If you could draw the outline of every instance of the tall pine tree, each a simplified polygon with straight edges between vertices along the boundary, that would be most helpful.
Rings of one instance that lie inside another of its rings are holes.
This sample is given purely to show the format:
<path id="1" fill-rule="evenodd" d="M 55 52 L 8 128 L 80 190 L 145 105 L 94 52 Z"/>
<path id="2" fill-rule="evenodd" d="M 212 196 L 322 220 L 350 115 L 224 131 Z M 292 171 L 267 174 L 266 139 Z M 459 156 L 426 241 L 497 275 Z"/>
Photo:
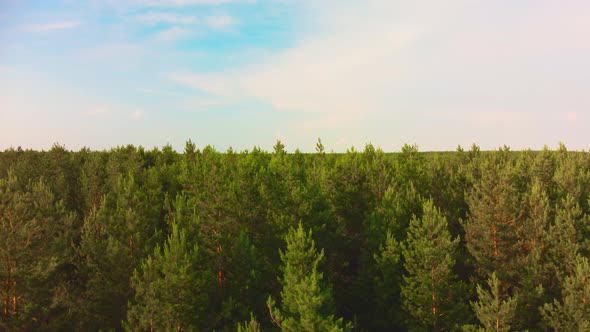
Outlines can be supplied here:
<path id="1" fill-rule="evenodd" d="M 466 311 L 464 286 L 457 279 L 453 271 L 457 246 L 459 242 L 459 238 L 451 239 L 446 219 L 434 205 L 432 200 L 428 200 L 423 203 L 423 214 L 421 219 L 413 217 L 410 223 L 407 239 L 403 247 L 404 266 L 407 271 L 401 291 L 403 299 L 403 307 L 412 318 L 409 322 L 408 329 L 416 331 L 438 331 L 456 328 L 457 324 L 465 322 L 463 316 Z"/>
<path id="2" fill-rule="evenodd" d="M 586 331 L 590 330 L 590 266 L 587 257 L 578 256 L 576 263 L 575 270 L 573 274 L 565 278 L 562 288 L 562 295 L 561 300 L 554 300 L 554 303 L 546 304 L 541 310 L 546 325 L 556 331 Z"/>
<path id="3" fill-rule="evenodd" d="M 269 297 L 267 303 L 272 321 L 284 331 L 292 332 L 343 331 L 348 327 L 343 326 L 342 319 L 335 319 L 332 313 L 333 306 L 330 288 L 323 283 L 323 274 L 317 270 L 324 258 L 323 250 L 318 253 L 315 247 L 315 243 L 312 238 L 312 232 L 306 233 L 300 222 L 297 229 L 291 228 L 285 238 L 287 247 L 285 251 L 279 253 L 284 264 L 282 281 L 281 302 L 277 308 L 273 299 Z"/>
<path id="4" fill-rule="evenodd" d="M 467 249 L 474 259 L 476 269 L 484 280 L 488 278 L 495 272 L 508 286 L 516 284 L 521 267 L 521 263 L 524 253 L 519 242 L 519 230 L 522 226 L 525 214 L 522 208 L 522 195 L 515 184 L 514 177 L 515 171 L 511 161 L 507 160 L 507 151 L 502 150 L 494 153 L 483 162 L 478 171 L 481 173 L 475 182 L 466 199 L 469 206 L 469 215 L 464 225 Z"/>
<path id="5" fill-rule="evenodd" d="M 202 289 L 205 284 L 204 276 L 198 269 L 198 246 L 187 241 L 186 232 L 177 225 L 173 223 L 171 233 L 162 248 L 156 246 L 154 253 L 142 262 L 140 269 L 135 271 L 131 281 L 135 293 L 134 300 L 128 309 L 128 320 L 126 326 L 127 330 L 147 331 L 162 331 L 181 330 L 192 331 L 198 329 L 200 314 L 207 303 L 206 293 Z"/>
<path id="6" fill-rule="evenodd" d="M 379 254 L 374 255 L 376 266 L 379 272 L 375 280 L 375 307 L 378 312 L 370 313 L 374 315 L 372 323 L 375 329 L 386 331 L 387 330 L 401 330 L 403 327 L 403 314 L 401 308 L 401 298 L 400 294 L 401 290 L 400 286 L 402 278 L 402 266 L 400 258 L 401 246 L 390 231 L 387 231 L 385 243 L 379 248 Z"/>
<path id="7" fill-rule="evenodd" d="M 477 302 L 472 302 L 471 305 L 481 325 L 480 331 L 493 332 L 510 331 L 512 323 L 516 314 L 517 301 L 517 297 L 508 297 L 503 294 L 502 286 L 495 273 L 493 273 L 487 282 L 490 290 L 485 289 L 477 284 L 477 293 L 479 298 Z"/>
<path id="8" fill-rule="evenodd" d="M 58 306 L 55 302 L 58 298 L 55 285 L 52 281 L 63 266 L 72 262 L 71 244 L 72 240 L 72 227 L 75 216 L 66 211 L 61 201 L 56 198 L 43 180 L 32 182 L 23 190 L 19 189 L 18 180 L 11 170 L 6 179 L 0 179 L 0 285 L 0 295 L 2 312 L 0 314 L 0 330 L 24 330 L 51 329 L 50 321 Z"/>

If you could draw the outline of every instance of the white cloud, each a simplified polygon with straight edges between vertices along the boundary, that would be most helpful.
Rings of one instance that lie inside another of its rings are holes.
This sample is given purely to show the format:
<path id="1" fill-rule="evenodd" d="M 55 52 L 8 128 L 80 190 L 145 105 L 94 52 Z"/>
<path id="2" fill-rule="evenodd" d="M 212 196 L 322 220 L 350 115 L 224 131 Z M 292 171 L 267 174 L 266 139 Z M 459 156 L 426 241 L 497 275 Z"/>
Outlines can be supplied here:
<path id="1" fill-rule="evenodd" d="M 135 0 L 134 3 L 140 5 L 156 7 L 176 7 L 180 6 L 203 5 L 219 5 L 233 3 L 255 3 L 257 0 Z"/>
<path id="2" fill-rule="evenodd" d="M 137 119 L 135 120 L 142 118 L 144 113 L 143 112 L 141 109 L 137 109 L 133 111 L 128 115 L 133 119 Z"/>
<path id="3" fill-rule="evenodd" d="M 136 17 L 137 21 L 150 26 L 161 24 L 169 25 L 167 28 L 157 32 L 153 35 L 157 40 L 164 41 L 171 41 L 185 38 L 197 35 L 202 32 L 202 30 L 206 28 L 223 31 L 228 29 L 235 25 L 235 19 L 228 15 L 222 14 L 209 16 L 201 20 L 194 16 L 181 15 L 177 14 L 158 12 L 154 12 Z"/>
<path id="4" fill-rule="evenodd" d="M 170 13 L 149 13 L 137 17 L 137 21 L 150 25 L 155 25 L 161 23 L 179 25 L 190 25 L 195 24 L 199 22 L 197 18 L 193 16 L 182 15 Z"/>
<path id="5" fill-rule="evenodd" d="M 334 143 L 335 146 L 341 148 L 347 148 L 351 145 L 350 144 L 347 138 L 343 137 L 339 137 Z"/>
<path id="6" fill-rule="evenodd" d="M 125 70 L 138 67 L 145 53 L 145 49 L 141 45 L 132 43 L 104 43 L 79 50 L 76 55 L 76 59 L 84 65 L 90 64 L 95 65 L 99 64 L 108 66 L 109 70 L 115 68 L 118 70 L 124 69 Z"/>
<path id="7" fill-rule="evenodd" d="M 216 15 L 210 16 L 206 18 L 206 23 L 208 27 L 217 30 L 224 30 L 229 28 L 235 24 L 235 19 L 228 15 L 224 14 L 219 14 L 221 15 Z"/>
<path id="8" fill-rule="evenodd" d="M 55 22 L 40 24 L 32 25 L 27 28 L 27 30 L 34 32 L 47 32 L 56 30 L 60 30 L 69 29 L 77 27 L 81 25 L 81 22 L 77 21 L 61 21 L 59 22 Z"/>
<path id="9" fill-rule="evenodd" d="M 299 129 L 301 129 L 306 132 L 315 131 L 315 130 L 319 131 L 327 129 L 337 129 L 346 128 L 355 125 L 362 118 L 362 114 L 350 113 L 345 113 L 337 114 L 329 112 L 325 112 L 328 114 L 318 113 L 313 115 L 309 114 L 306 118 L 301 124 Z"/>
<path id="10" fill-rule="evenodd" d="M 191 88 L 219 96 L 223 96 L 235 98 L 239 96 L 241 87 L 237 83 L 239 82 L 233 82 L 224 76 L 215 74 L 211 75 L 186 73 L 175 73 L 167 75 L 167 76 L 171 81 L 191 87 Z"/>
<path id="11" fill-rule="evenodd" d="M 100 116 L 104 116 L 113 113 L 113 112 L 112 108 L 106 106 L 100 105 L 99 106 L 95 106 L 90 108 L 85 114 L 88 116 L 96 117 Z"/>
<path id="12" fill-rule="evenodd" d="M 181 93 L 176 91 L 172 91 L 160 89 L 146 88 L 137 88 L 136 91 L 144 94 L 158 96 L 168 96 L 166 97 L 179 96 L 183 94 Z"/>
<path id="13" fill-rule="evenodd" d="M 535 119 L 534 113 L 528 112 L 511 111 L 493 110 L 487 111 L 479 111 L 469 112 L 466 114 L 470 115 L 471 120 L 474 125 L 485 126 L 518 126 L 523 123 L 533 123 Z"/>
<path id="14" fill-rule="evenodd" d="M 503 134 L 510 141 L 549 143 L 559 139 L 586 143 L 588 125 L 584 118 L 589 113 L 590 97 L 588 93 L 590 70 L 586 64 L 590 54 L 590 2 L 578 1 L 568 3 L 526 0 L 522 2 L 499 1 L 477 2 L 466 0 L 443 1 L 337 0 L 304 1 L 291 0 L 307 7 L 293 12 L 296 34 L 289 48 L 276 51 L 273 47 L 256 58 L 256 63 L 237 68 L 241 60 L 231 64 L 231 69 L 215 73 L 181 72 L 182 66 L 190 67 L 185 53 L 175 52 L 157 43 L 126 44 L 125 30 L 110 41 L 80 52 L 81 68 L 105 68 L 105 73 L 124 68 L 149 64 L 158 71 L 175 72 L 167 76 L 171 80 L 211 94 L 202 102 L 194 102 L 194 108 L 214 107 L 216 101 L 236 105 L 249 98 L 261 102 L 248 105 L 273 105 L 275 109 L 300 112 L 288 117 L 294 121 L 287 121 L 279 114 L 280 130 L 291 139 L 296 139 L 298 134 L 317 137 L 315 130 L 328 132 L 327 142 L 346 137 L 346 144 L 358 145 L 368 141 L 398 145 L 399 140 L 416 142 L 425 147 L 454 148 L 458 142 L 467 146 L 472 142 L 495 147 Z M 193 17 L 181 6 L 214 5 L 249 1 L 227 0 L 132 0 L 124 3 L 122 13 L 145 13 L 147 9 L 160 12 L 131 18 L 145 24 L 169 23 L 171 29 L 161 31 L 157 38 L 168 40 L 185 37 L 187 30 L 225 28 L 235 23 L 232 17 Z M 5 75 L 5 86 L 0 107 L 39 109 L 69 110 L 70 114 L 77 114 L 104 99 L 72 102 L 71 89 L 64 89 L 58 100 L 40 86 L 37 93 L 27 93 L 29 85 L 40 84 L 34 79 L 23 80 L 17 89 L 8 90 L 18 75 Z M 68 21 L 35 26 L 36 31 L 47 31 L 77 27 L 80 22 Z M 120 117 L 141 117 L 143 113 L 133 108 L 113 108 Z M 214 8 L 207 13 L 218 13 L 225 8 Z M 250 50 L 231 54 L 238 58 Z M 120 84 L 114 75 L 112 84 Z"/>
<path id="15" fill-rule="evenodd" d="M 284 144 L 286 143 L 285 137 L 280 130 L 278 130 L 274 132 L 274 136 L 275 140 L 279 140 L 280 141 Z"/>
<path id="16" fill-rule="evenodd" d="M 396 79 L 398 67 L 403 66 L 395 62 L 396 55 L 419 39 L 421 34 L 420 27 L 405 23 L 392 21 L 387 15 L 380 14 L 374 17 L 356 18 L 354 9 L 349 13 L 332 12 L 326 8 L 321 14 L 328 16 L 321 24 L 329 26 L 312 35 L 306 36 L 294 47 L 275 55 L 266 62 L 235 72 L 204 76 L 188 73 L 173 76 L 174 80 L 204 91 L 227 97 L 250 96 L 269 102 L 277 108 L 286 110 L 335 114 L 348 113 L 362 113 L 372 108 L 382 99 L 387 97 L 391 83 Z M 308 123 L 303 126 L 309 128 L 319 125 L 314 123 Z M 343 20 L 342 16 L 355 18 L 350 20 Z M 371 11 L 367 16 L 373 16 Z"/>
<path id="17" fill-rule="evenodd" d="M 218 99 L 199 98 L 201 99 L 191 99 L 179 102 L 178 107 L 183 110 L 192 111 L 198 111 L 209 110 L 213 108 L 228 106 L 232 104 L 230 101 L 226 101 Z"/>
<path id="18" fill-rule="evenodd" d="M 572 122 L 576 121 L 578 117 L 577 112 L 568 112 L 566 115 L 567 120 Z"/>
<path id="19" fill-rule="evenodd" d="M 89 117 L 96 118 L 103 118 L 108 116 L 115 115 L 120 118 L 121 117 L 128 116 L 129 118 L 137 120 L 142 118 L 144 114 L 143 110 L 139 108 L 133 108 L 123 105 L 109 104 L 105 105 L 97 104 L 97 105 L 89 108 L 87 112 L 83 113 L 85 115 Z"/>
<path id="20" fill-rule="evenodd" d="M 182 28 L 177 27 L 173 27 L 168 29 L 167 29 L 157 32 L 154 36 L 156 39 L 162 41 L 167 42 L 185 38 L 190 35 L 190 30 L 189 30 Z"/>
<path id="21" fill-rule="evenodd" d="M 442 116 L 431 125 L 462 127 L 474 124 L 495 133 L 504 128 L 528 128 L 527 124 L 540 112 L 547 114 L 561 111 L 565 100 L 574 100 L 582 104 L 590 104 L 582 82 L 590 83 L 580 72 L 588 73 L 584 66 L 586 56 L 590 56 L 590 41 L 582 35 L 590 33 L 590 21 L 582 19 L 590 10 L 589 5 L 575 5 L 563 7 L 549 3 L 534 7 L 496 2 L 477 4 L 464 0 L 440 3 L 419 0 L 403 3 L 387 0 L 347 1 L 345 6 L 340 0 L 306 2 L 305 30 L 297 36 L 295 45 L 241 69 L 214 74 L 178 73 L 169 77 L 179 83 L 228 99 L 254 98 L 271 104 L 277 109 L 307 113 L 295 127 L 306 130 L 357 128 L 368 123 L 364 119 L 390 121 L 406 132 L 418 131 L 423 120 L 438 118 L 440 109 L 460 110 L 467 115 L 461 118 Z M 567 81 L 571 76 L 572 88 L 558 88 L 554 83 Z M 350 135 L 370 135 L 369 129 L 359 130 Z M 563 51 L 571 61 L 566 65 L 559 56 Z"/>

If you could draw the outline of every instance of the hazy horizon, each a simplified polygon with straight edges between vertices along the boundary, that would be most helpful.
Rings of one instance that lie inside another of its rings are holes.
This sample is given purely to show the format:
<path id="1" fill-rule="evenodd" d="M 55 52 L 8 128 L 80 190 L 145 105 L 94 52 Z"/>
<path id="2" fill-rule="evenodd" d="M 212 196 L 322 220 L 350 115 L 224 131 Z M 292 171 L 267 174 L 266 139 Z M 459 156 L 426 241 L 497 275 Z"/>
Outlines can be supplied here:
<path id="1" fill-rule="evenodd" d="M 562 142 L 571 150 L 589 150 L 590 124 L 590 67 L 586 64 L 590 54 L 590 3 L 578 0 L 565 3 L 549 1 L 444 2 L 371 0 L 367 1 L 247 0 L 165 0 L 24 2 L 9 0 L 0 3 L 0 150 L 17 147 L 49 150 L 55 142 L 75 151 L 83 147 L 99 150 L 130 144 L 151 149 L 169 144 L 180 152 L 189 138 L 201 148 L 209 144 L 223 152 L 230 146 L 239 151 L 257 146 L 268 152 L 279 138 L 289 151 L 313 152 L 320 136 L 327 151 L 343 152 L 352 146 L 360 151 L 368 142 L 389 152 L 398 151 L 405 144 L 417 144 L 421 151 L 453 151 L 459 144 L 467 150 L 474 143 L 489 151 L 508 144 L 513 150 L 555 148 Z"/>

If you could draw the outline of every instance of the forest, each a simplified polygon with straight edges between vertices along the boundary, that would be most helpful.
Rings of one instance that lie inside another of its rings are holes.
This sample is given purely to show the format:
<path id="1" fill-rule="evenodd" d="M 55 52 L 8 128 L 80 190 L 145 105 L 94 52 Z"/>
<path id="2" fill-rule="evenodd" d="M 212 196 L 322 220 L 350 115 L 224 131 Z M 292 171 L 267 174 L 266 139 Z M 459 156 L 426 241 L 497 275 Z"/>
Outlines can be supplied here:
<path id="1" fill-rule="evenodd" d="M 590 152 L 568 150 L 561 142 L 558 149 L 512 151 L 507 145 L 492 151 L 481 151 L 477 145 L 448 152 L 421 152 L 416 145 L 404 145 L 400 152 L 385 152 L 368 143 L 362 151 L 351 148 L 345 153 L 328 152 L 319 139 L 314 154 L 288 150 L 279 140 L 272 150 L 217 151 L 212 145 L 200 149 L 190 140 L 180 153 L 168 145 L 150 150 L 129 145 L 96 152 L 86 148 L 74 152 L 56 143 L 48 152 L 10 148 L 0 153 L 0 331 L 485 331 L 590 331 Z"/>

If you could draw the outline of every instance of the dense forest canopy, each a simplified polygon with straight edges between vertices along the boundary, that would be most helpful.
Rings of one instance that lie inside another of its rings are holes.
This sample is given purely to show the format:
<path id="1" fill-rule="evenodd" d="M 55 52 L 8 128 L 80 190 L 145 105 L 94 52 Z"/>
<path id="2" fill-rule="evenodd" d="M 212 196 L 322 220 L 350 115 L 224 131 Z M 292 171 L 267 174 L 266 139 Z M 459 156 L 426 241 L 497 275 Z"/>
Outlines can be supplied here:
<path id="1" fill-rule="evenodd" d="M 169 147 L 149 150 L 132 146 L 119 147 L 106 151 L 70 151 L 58 144 L 48 151 L 9 149 L 0 154 L 0 330 L 62 330 L 307 331 L 590 331 L 590 153 L 568 151 L 562 144 L 557 151 L 512 151 L 507 147 L 483 152 L 476 146 L 451 152 L 419 152 L 416 146 L 405 145 L 399 153 L 386 153 L 369 144 L 361 152 L 352 148 L 343 154 L 327 153 L 319 140 L 316 153 L 287 152 L 280 141 L 271 153 L 260 150 L 219 152 L 209 146 L 199 150 L 190 140 L 181 154 Z"/>

